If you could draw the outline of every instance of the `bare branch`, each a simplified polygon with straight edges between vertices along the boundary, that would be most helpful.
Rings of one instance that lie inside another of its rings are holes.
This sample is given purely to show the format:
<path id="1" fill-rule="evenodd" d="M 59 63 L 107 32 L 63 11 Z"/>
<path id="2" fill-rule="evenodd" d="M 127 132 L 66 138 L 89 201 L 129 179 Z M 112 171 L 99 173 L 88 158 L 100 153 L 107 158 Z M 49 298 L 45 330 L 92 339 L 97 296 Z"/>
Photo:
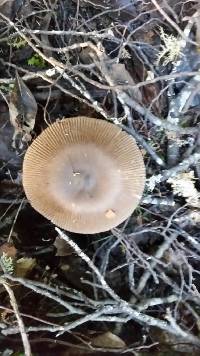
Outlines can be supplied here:
<path id="1" fill-rule="evenodd" d="M 30 356 L 32 355 L 30 345 L 28 338 L 23 321 L 20 315 L 16 299 L 12 290 L 6 281 L 2 278 L 1 277 L 0 281 L 6 290 L 10 298 L 10 302 L 13 308 L 13 310 L 17 319 L 17 320 L 19 326 L 19 330 L 21 334 L 24 350 L 26 356 Z"/>

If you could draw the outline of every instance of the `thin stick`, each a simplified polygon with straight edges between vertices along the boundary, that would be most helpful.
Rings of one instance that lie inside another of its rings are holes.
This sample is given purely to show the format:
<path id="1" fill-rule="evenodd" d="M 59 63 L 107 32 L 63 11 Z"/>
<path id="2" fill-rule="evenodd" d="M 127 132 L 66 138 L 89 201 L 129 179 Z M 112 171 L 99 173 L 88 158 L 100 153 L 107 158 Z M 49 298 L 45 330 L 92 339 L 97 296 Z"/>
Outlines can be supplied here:
<path id="1" fill-rule="evenodd" d="M 174 177 L 179 173 L 183 172 L 188 169 L 191 165 L 196 165 L 199 161 L 200 163 L 200 153 L 194 153 L 188 158 L 187 158 L 181 162 L 176 166 L 170 169 L 161 171 L 161 174 L 155 175 L 150 178 L 149 179 L 147 185 L 150 191 L 154 189 L 156 184 L 162 182 L 166 181 L 168 178 L 173 177 Z"/>
<path id="2" fill-rule="evenodd" d="M 23 198 L 20 204 L 14 219 L 10 232 L 8 238 L 7 242 L 9 243 L 13 232 L 14 227 L 16 222 L 22 206 L 25 200 L 25 198 Z"/>
<path id="3" fill-rule="evenodd" d="M 167 14 L 160 6 L 156 0 L 151 0 L 151 1 L 154 5 L 156 8 L 160 13 L 167 21 L 180 35 L 185 41 L 194 45 L 198 45 L 197 43 L 189 39 L 176 23 L 170 18 Z"/>
<path id="4" fill-rule="evenodd" d="M 102 286 L 113 299 L 118 301 L 120 302 L 121 300 L 117 294 L 113 291 L 107 283 L 104 278 L 101 274 L 97 268 L 87 255 L 81 250 L 77 244 L 73 241 L 65 234 L 58 228 L 56 227 L 55 229 L 58 233 L 60 237 L 68 243 L 83 260 L 87 263 L 89 267 L 93 270 Z"/>
<path id="5" fill-rule="evenodd" d="M 27 334 L 26 333 L 24 324 L 22 319 L 20 315 L 16 299 L 14 294 L 12 290 L 8 284 L 5 280 L 1 278 L 0 281 L 6 290 L 10 298 L 10 302 L 14 312 L 15 313 L 21 335 L 24 348 L 24 352 L 26 356 L 31 356 L 31 349 Z"/>

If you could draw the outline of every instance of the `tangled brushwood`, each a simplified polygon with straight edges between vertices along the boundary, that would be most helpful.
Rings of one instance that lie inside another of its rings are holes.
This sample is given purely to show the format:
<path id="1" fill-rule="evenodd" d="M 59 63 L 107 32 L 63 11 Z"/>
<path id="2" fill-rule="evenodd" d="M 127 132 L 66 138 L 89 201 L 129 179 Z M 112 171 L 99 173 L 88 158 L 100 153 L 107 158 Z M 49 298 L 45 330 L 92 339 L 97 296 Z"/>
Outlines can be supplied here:
<path id="1" fill-rule="evenodd" d="M 122 0 L 0 0 L 0 189 L 1 229 L 0 260 L 0 336 L 0 354 L 5 355 L 77 355 L 122 354 L 142 356 L 146 354 L 155 355 L 200 355 L 200 109 L 200 26 L 200 1 Z"/>

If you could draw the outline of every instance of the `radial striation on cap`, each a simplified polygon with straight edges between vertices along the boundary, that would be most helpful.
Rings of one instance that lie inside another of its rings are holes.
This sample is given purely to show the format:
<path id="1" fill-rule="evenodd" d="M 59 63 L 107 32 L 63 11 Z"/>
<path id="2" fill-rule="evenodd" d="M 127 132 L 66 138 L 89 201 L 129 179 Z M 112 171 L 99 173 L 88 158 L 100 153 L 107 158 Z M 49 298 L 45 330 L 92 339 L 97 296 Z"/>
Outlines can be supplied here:
<path id="1" fill-rule="evenodd" d="M 91 234 L 106 231 L 120 224 L 130 216 L 139 203 L 142 195 L 145 183 L 145 170 L 142 155 L 134 139 L 115 125 L 99 119 L 84 117 L 76 117 L 61 120 L 56 122 L 43 131 L 33 142 L 26 152 L 23 165 L 23 185 L 27 197 L 33 207 L 56 225 L 68 231 L 85 234 Z"/>

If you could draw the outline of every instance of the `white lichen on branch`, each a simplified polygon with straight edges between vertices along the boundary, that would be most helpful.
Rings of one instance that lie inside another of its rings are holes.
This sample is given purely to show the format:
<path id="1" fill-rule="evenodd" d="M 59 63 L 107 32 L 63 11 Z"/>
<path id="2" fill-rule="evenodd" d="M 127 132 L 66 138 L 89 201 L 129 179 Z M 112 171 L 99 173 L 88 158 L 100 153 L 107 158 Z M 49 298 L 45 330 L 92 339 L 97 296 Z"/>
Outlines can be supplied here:
<path id="1" fill-rule="evenodd" d="M 172 186 L 174 194 L 176 194 L 185 198 L 189 206 L 196 207 L 200 208 L 200 194 L 197 190 L 195 186 L 195 182 L 194 171 L 191 171 L 187 173 L 183 172 L 174 177 L 169 178 L 168 181 Z"/>
<path id="2" fill-rule="evenodd" d="M 158 54 L 156 64 L 157 62 L 157 66 L 161 61 L 161 59 L 164 59 L 163 63 L 162 63 L 164 66 L 172 62 L 177 59 L 180 55 L 181 53 L 182 43 L 181 39 L 174 36 L 170 34 L 171 35 L 169 35 L 165 33 L 163 28 L 161 26 L 160 28 L 160 36 L 164 44 L 161 44 L 161 48 Z"/>

